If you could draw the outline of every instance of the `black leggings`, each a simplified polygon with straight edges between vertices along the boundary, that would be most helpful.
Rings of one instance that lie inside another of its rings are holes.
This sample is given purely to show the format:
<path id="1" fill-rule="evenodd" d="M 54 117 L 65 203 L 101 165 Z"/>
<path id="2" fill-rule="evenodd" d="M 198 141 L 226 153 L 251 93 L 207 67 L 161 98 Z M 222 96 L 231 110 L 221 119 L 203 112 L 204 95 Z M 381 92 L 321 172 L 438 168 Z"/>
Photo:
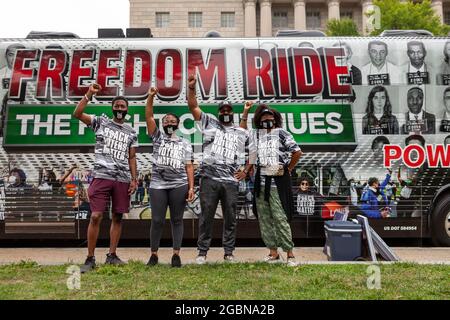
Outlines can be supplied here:
<path id="1" fill-rule="evenodd" d="M 183 235 L 183 216 L 186 204 L 186 198 L 188 190 L 188 184 L 180 187 L 172 189 L 156 189 L 150 188 L 150 199 L 152 215 L 150 235 L 151 247 L 152 252 L 156 252 L 159 248 L 164 225 L 166 218 L 167 209 L 169 206 L 170 212 L 170 219 L 172 232 L 173 246 L 173 250 L 179 250 L 181 246 Z"/>

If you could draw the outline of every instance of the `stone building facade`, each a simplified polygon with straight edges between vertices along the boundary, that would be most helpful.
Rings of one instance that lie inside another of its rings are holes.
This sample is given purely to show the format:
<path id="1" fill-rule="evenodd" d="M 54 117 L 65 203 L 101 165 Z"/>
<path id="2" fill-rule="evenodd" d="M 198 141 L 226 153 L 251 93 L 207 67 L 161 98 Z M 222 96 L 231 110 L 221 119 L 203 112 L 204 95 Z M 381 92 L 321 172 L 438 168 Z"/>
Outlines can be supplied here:
<path id="1" fill-rule="evenodd" d="M 352 18 L 362 33 L 366 30 L 361 26 L 366 25 L 366 17 L 363 13 L 370 9 L 372 4 L 371 0 L 175 0 L 130 0 L 130 26 L 134 28 L 151 28 L 154 37 L 202 37 L 207 32 L 213 30 L 218 31 L 223 37 L 240 37 L 273 36 L 280 29 L 316 30 L 324 30 L 328 19 Z M 450 0 L 432 0 L 433 8 L 445 23 L 450 24 Z"/>

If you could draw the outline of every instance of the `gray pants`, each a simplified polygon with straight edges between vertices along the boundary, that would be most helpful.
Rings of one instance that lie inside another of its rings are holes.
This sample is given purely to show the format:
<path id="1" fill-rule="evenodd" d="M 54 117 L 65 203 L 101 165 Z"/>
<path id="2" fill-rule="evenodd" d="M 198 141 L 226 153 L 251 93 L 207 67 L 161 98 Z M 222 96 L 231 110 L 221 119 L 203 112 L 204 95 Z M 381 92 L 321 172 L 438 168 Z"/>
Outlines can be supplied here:
<path id="1" fill-rule="evenodd" d="M 238 193 L 238 185 L 233 183 L 225 183 L 216 181 L 209 178 L 202 178 L 200 185 L 200 195 L 201 213 L 199 219 L 199 230 L 198 249 L 200 255 L 206 255 L 208 250 L 209 250 L 212 238 L 212 231 L 214 219 L 219 201 L 221 202 L 224 223 L 223 224 L 223 245 L 225 254 L 232 254 L 235 248 L 236 228 L 237 199 Z"/>
<path id="2" fill-rule="evenodd" d="M 150 234 L 151 248 L 152 252 L 159 250 L 161 235 L 162 237 L 163 228 L 166 218 L 167 209 L 169 206 L 170 212 L 170 218 L 173 243 L 173 249 L 176 250 L 180 249 L 182 241 L 184 228 L 183 221 L 183 216 L 186 204 L 186 197 L 188 190 L 188 184 L 180 187 L 172 189 L 156 189 L 150 188 L 150 200 L 152 212 L 152 217 Z"/>

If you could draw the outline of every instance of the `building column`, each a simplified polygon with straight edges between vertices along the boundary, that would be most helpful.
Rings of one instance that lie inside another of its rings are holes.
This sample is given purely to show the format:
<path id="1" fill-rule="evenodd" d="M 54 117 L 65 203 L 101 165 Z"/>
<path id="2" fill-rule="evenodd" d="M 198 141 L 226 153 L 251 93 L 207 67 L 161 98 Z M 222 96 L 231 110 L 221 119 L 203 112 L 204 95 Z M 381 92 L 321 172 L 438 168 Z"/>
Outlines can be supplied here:
<path id="1" fill-rule="evenodd" d="M 261 23 L 260 32 L 262 37 L 271 37 L 272 35 L 272 15 L 271 4 L 271 0 L 261 0 L 260 3 L 260 9 L 261 15 L 260 19 Z"/>
<path id="2" fill-rule="evenodd" d="M 247 37 L 256 37 L 256 0 L 244 0 L 244 36 Z"/>
<path id="3" fill-rule="evenodd" d="M 335 19 L 339 20 L 340 18 L 340 5 L 339 0 L 328 0 L 328 20 Z"/>
<path id="4" fill-rule="evenodd" d="M 306 11 L 305 0 L 293 0 L 294 8 L 294 21 L 295 29 L 298 30 L 306 30 Z"/>
<path id="5" fill-rule="evenodd" d="M 368 20 L 369 20 L 367 16 L 366 17 L 367 12 L 370 12 L 372 8 L 373 4 L 371 0 L 362 0 L 362 31 L 363 35 L 367 35 L 368 34 L 367 29 Z"/>
<path id="6" fill-rule="evenodd" d="M 440 22 L 443 23 L 443 2 L 440 0 L 433 0 L 431 4 L 431 6 L 435 12 L 438 17 L 440 18 Z"/>

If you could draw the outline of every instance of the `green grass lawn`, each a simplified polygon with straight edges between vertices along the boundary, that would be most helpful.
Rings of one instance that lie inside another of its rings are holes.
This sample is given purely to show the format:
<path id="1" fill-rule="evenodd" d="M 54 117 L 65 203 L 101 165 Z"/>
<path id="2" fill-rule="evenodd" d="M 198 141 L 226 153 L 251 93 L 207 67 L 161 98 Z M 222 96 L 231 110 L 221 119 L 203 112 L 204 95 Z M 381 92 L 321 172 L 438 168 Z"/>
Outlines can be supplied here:
<path id="1" fill-rule="evenodd" d="M 126 266 L 116 267 L 103 265 L 91 273 L 81 275 L 81 290 L 69 290 L 66 285 L 69 275 L 65 273 L 69 265 L 57 266 L 40 266 L 32 262 L 0 266 L 0 299 L 397 299 L 450 299 L 450 265 L 422 265 L 402 263 L 381 266 L 381 289 L 368 289 L 366 284 L 367 278 L 367 265 L 308 265 L 291 268 L 284 265 L 250 264 L 234 264 L 188 265 L 178 269 L 174 269 L 167 265 L 160 265 L 150 268 L 141 263 L 131 261 Z"/>

